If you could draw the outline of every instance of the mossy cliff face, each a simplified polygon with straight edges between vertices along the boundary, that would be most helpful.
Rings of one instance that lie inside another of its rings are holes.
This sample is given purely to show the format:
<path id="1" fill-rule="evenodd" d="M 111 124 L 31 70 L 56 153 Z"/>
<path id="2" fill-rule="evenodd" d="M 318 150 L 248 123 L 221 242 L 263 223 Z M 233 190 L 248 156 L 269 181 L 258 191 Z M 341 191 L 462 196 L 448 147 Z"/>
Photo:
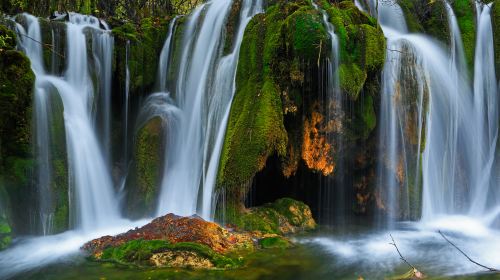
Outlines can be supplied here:
<path id="1" fill-rule="evenodd" d="M 28 220 L 29 214 L 25 209 L 29 209 L 34 166 L 34 162 L 31 147 L 32 90 L 35 78 L 30 67 L 30 62 L 26 56 L 15 49 L 15 34 L 4 26 L 0 25 L 0 39 L 2 43 L 0 47 L 0 108 L 0 162 L 0 170 L 2 181 L 10 201 L 11 213 L 16 216 L 9 217 L 14 226 L 20 231 L 22 226 L 27 226 L 22 221 Z"/>
<path id="2" fill-rule="evenodd" d="M 127 200 L 126 209 L 129 216 L 137 217 L 152 216 L 154 213 L 158 192 L 161 182 L 161 177 L 164 151 L 163 143 L 164 139 L 163 134 L 163 121 L 158 117 L 151 120 L 147 123 L 138 131 L 134 146 L 134 154 L 133 161 L 127 184 Z"/>
<path id="3" fill-rule="evenodd" d="M 348 108 L 354 108 L 354 112 L 349 114 L 337 108 L 342 108 L 342 102 L 335 100 L 326 101 L 322 83 L 325 79 L 325 62 L 331 51 L 330 40 L 324 26 L 321 15 L 309 2 L 301 1 L 284 2 L 278 1 L 270 4 L 265 13 L 255 16 L 247 26 L 241 49 L 236 81 L 236 91 L 231 110 L 219 168 L 217 188 L 224 191 L 236 210 L 243 211 L 242 201 L 255 175 L 264 169 L 270 156 L 278 156 L 280 164 L 281 174 L 275 174 L 292 180 L 300 168 L 327 176 L 334 176 L 339 154 L 349 154 L 352 160 L 359 155 L 354 152 L 339 151 L 339 143 L 331 142 L 328 134 L 338 135 L 352 143 L 349 149 L 372 136 L 377 121 L 374 106 L 379 90 L 378 80 L 385 58 L 385 37 L 374 19 L 361 12 L 349 1 L 333 4 L 324 1 L 319 4 L 326 10 L 340 40 L 340 87 Z M 335 112 L 334 116 L 328 115 L 331 110 Z"/>

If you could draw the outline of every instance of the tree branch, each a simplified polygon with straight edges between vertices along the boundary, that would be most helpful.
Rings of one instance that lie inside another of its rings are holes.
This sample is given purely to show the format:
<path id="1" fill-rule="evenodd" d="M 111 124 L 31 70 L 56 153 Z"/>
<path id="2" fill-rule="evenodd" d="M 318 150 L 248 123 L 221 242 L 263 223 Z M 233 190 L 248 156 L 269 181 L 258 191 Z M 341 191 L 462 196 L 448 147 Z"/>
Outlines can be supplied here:
<path id="1" fill-rule="evenodd" d="M 396 249 L 399 255 L 401 260 L 405 262 L 408 266 L 415 270 L 418 270 L 404 258 L 396 244 L 394 239 L 392 235 L 393 234 L 390 234 L 391 240 L 392 238 L 392 243 L 388 243 L 391 245 L 393 245 Z"/>
<path id="2" fill-rule="evenodd" d="M 471 262 L 492 272 L 500 272 L 500 270 L 494 268 L 488 267 L 479 263 L 475 261 L 471 258 L 463 251 L 456 245 L 452 242 L 440 231 L 438 231 L 441 236 L 450 244 L 455 248 L 462 254 Z"/>

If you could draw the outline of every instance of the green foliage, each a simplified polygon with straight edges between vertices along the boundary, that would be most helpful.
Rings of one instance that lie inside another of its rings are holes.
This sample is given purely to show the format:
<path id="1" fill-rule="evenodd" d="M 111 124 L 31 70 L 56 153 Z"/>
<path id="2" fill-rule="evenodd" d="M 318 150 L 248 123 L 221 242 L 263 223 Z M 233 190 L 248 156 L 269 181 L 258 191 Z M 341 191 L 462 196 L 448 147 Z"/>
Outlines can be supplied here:
<path id="1" fill-rule="evenodd" d="M 243 263 L 241 259 L 232 259 L 231 257 L 225 256 L 214 251 L 210 248 L 208 246 L 196 243 L 188 242 L 175 243 L 173 244 L 163 240 L 147 240 L 139 239 L 135 240 L 129 241 L 117 247 L 112 247 L 104 250 L 101 259 L 107 261 L 114 261 L 119 263 L 141 265 L 146 265 L 153 254 L 168 251 L 187 251 L 192 252 L 211 261 L 215 267 L 228 269 L 229 268 L 235 268 L 241 266 Z"/>

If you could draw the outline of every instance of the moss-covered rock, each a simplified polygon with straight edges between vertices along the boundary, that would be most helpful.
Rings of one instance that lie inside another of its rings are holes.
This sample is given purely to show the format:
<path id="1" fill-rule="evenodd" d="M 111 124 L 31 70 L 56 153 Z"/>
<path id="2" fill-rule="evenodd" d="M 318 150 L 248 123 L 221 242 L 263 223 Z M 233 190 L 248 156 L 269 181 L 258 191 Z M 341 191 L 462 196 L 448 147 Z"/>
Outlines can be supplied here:
<path id="1" fill-rule="evenodd" d="M 105 236 L 86 243 L 82 248 L 89 252 L 93 260 L 110 261 L 126 264 L 144 266 L 207 268 L 229 269 L 241 266 L 244 262 L 244 256 L 254 250 L 253 238 L 248 234 L 231 232 L 214 223 L 208 222 L 198 217 L 181 217 L 171 214 L 155 219 L 155 220 L 141 228 L 137 228 L 116 236 Z"/>
<path id="2" fill-rule="evenodd" d="M 385 59 L 385 50 L 386 42 L 382 31 L 375 20 L 364 13 L 360 12 L 355 6 L 352 1 L 344 1 L 335 5 L 331 5 L 326 1 L 322 1 L 321 5 L 326 10 L 330 17 L 330 22 L 335 26 L 335 30 L 340 42 L 340 67 L 339 71 L 340 87 L 344 93 L 348 95 L 352 100 L 356 100 L 364 87 L 368 74 L 372 75 L 382 69 Z"/>
<path id="3" fill-rule="evenodd" d="M 127 185 L 127 212 L 134 217 L 142 217 L 152 215 L 155 209 L 158 191 L 161 183 L 161 178 L 163 162 L 164 147 L 163 143 L 164 139 L 163 122 L 161 118 L 157 117 L 152 119 L 141 128 L 138 132 L 135 140 L 133 162 Z"/>
<path id="4" fill-rule="evenodd" d="M 226 216 L 227 222 L 234 225 L 239 229 L 255 232 L 259 232 L 263 234 L 287 234 L 311 230 L 315 229 L 316 225 L 309 207 L 303 203 L 289 198 L 282 198 L 272 203 L 266 204 L 261 206 L 240 211 L 232 209 Z"/>
<path id="5" fill-rule="evenodd" d="M 287 136 L 283 124 L 282 104 L 279 89 L 272 76 L 272 70 L 278 52 L 282 43 L 280 35 L 280 31 L 283 25 L 283 14 L 279 12 L 279 7 L 273 7 L 267 16 L 262 14 L 255 16 L 250 22 L 247 27 L 240 52 L 240 58 L 237 73 L 236 83 L 237 87 L 230 114 L 221 158 L 218 181 L 218 186 L 224 186 L 228 189 L 241 186 L 251 179 L 256 172 L 262 169 L 268 156 L 276 151 L 284 156 L 287 140 Z"/>

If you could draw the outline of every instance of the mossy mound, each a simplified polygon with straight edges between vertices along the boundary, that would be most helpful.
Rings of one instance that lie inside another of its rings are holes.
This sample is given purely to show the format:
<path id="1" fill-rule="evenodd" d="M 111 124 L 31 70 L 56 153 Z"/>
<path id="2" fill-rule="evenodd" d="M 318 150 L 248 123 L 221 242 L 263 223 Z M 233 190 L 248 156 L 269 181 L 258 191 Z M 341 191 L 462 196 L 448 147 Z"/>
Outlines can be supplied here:
<path id="1" fill-rule="evenodd" d="M 163 121 L 158 117 L 151 120 L 140 129 L 137 134 L 134 147 L 134 155 L 130 173 L 127 183 L 127 212 L 131 215 L 137 217 L 142 217 L 154 214 L 157 199 L 158 189 L 161 183 L 161 172 L 163 164 L 164 145 L 163 144 L 164 139 L 163 134 Z"/>
<path id="2" fill-rule="evenodd" d="M 309 207 L 303 203 L 289 198 L 282 198 L 272 203 L 266 204 L 262 206 L 248 209 L 244 211 L 233 210 L 235 213 L 228 213 L 228 222 L 235 225 L 239 229 L 266 234 L 287 234 L 316 229 L 316 225 Z"/>

